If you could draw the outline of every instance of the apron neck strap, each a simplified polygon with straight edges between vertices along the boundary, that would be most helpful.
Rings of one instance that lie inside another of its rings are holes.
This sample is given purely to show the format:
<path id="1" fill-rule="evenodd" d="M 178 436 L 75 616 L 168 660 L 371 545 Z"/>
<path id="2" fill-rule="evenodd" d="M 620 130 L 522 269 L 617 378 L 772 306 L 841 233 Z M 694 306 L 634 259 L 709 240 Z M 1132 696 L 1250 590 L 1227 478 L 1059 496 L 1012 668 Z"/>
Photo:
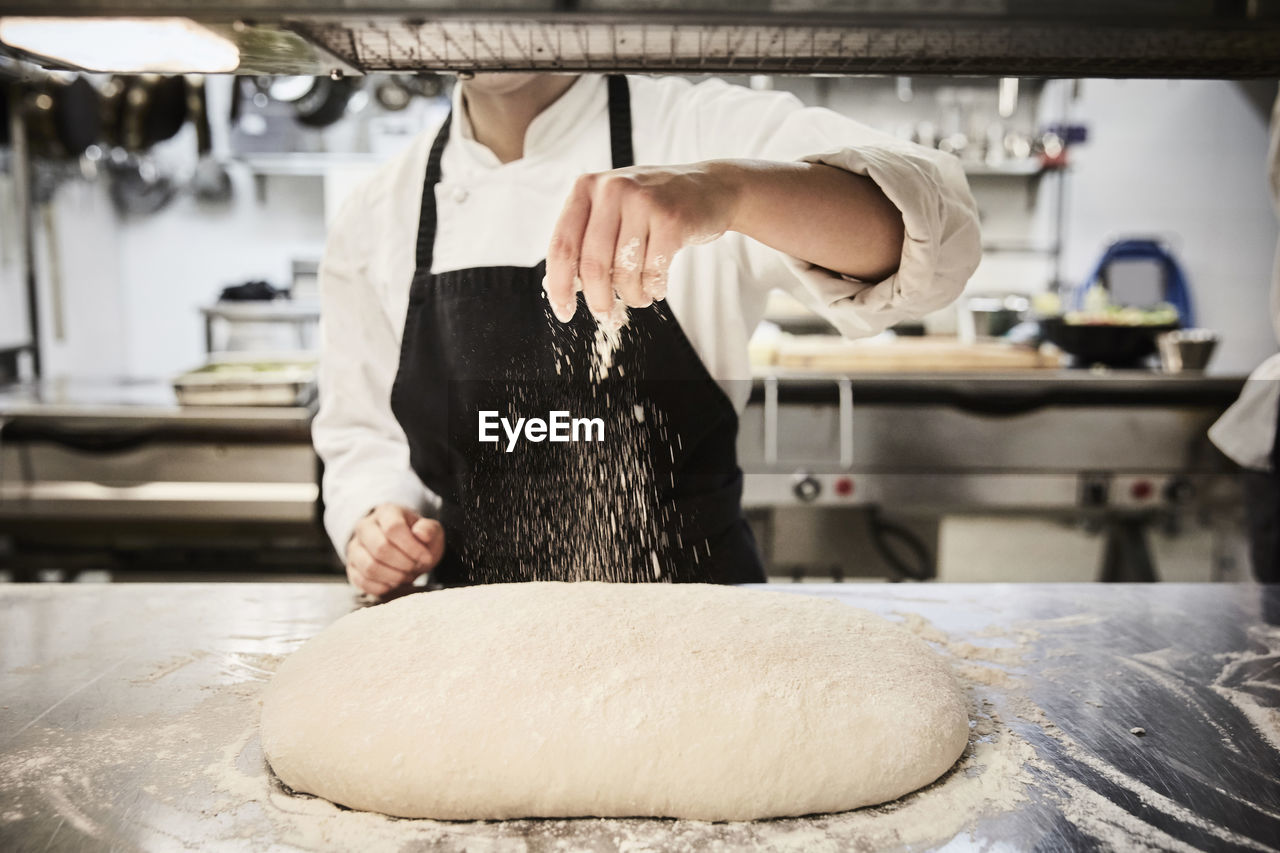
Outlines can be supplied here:
<path id="1" fill-rule="evenodd" d="M 437 224 L 437 213 L 434 188 L 440 179 L 442 154 L 449 136 L 452 119 L 452 112 L 446 117 L 433 142 L 429 155 L 422 197 L 419 224 L 417 233 L 416 260 L 417 269 L 428 274 L 432 266 L 434 242 Z"/>
<path id="2" fill-rule="evenodd" d="M 608 95 L 608 107 L 610 127 L 612 168 L 617 169 L 631 166 L 635 164 L 632 140 L 632 122 L 628 81 L 624 75 L 611 75 L 607 77 Z"/>
<path id="3" fill-rule="evenodd" d="M 422 197 L 416 251 L 416 263 L 419 270 L 430 272 L 437 221 L 434 187 L 440 181 L 442 155 L 449 137 L 452 120 L 451 111 L 437 133 L 429 153 Z M 608 105 L 612 168 L 617 169 L 634 165 L 629 85 L 625 75 L 611 75 L 607 77 Z"/>

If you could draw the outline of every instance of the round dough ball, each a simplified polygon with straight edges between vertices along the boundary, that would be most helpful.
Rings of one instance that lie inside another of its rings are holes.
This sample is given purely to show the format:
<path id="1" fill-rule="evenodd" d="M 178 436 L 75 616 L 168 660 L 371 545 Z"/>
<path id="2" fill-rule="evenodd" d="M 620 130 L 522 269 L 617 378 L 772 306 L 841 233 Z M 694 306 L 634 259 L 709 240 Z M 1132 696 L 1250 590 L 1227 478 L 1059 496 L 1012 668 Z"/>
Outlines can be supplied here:
<path id="1" fill-rule="evenodd" d="M 581 582 L 486 585 L 422 593 L 347 614 L 285 660 L 265 693 L 261 725 L 262 746 L 275 772 L 290 787 L 354 808 L 399 816 L 450 819 L 598 816 L 659 816 L 711 820 L 738 820 L 841 811 L 891 800 L 934 781 L 956 761 L 968 741 L 966 701 L 947 664 L 913 634 L 877 616 L 826 598 L 721 586 Z"/>

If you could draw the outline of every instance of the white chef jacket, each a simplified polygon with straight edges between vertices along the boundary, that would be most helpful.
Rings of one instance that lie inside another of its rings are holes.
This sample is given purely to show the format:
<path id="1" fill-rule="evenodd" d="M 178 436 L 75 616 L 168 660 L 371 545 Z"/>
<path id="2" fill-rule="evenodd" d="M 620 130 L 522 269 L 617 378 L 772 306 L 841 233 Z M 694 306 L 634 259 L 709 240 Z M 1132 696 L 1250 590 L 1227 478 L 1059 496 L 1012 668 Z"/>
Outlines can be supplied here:
<path id="1" fill-rule="evenodd" d="M 1272 466 L 1270 457 L 1275 443 L 1278 411 L 1280 404 L 1280 353 L 1266 360 L 1250 375 L 1238 400 L 1209 428 L 1208 437 L 1223 453 L 1244 468 L 1261 471 L 1270 471 Z M 1278 93 L 1272 112 L 1268 175 L 1274 205 L 1280 217 L 1280 93 Z M 1271 297 L 1271 311 L 1274 332 L 1280 342 L 1280 245 L 1278 245 L 1273 270 Z"/>
<path id="2" fill-rule="evenodd" d="M 631 76 L 634 154 L 638 164 L 679 164 L 726 157 L 819 162 L 871 177 L 902 213 L 905 233 L 899 270 L 884 281 L 868 283 L 837 275 L 776 251 L 736 233 L 679 252 L 670 266 L 667 302 L 695 350 L 741 412 L 749 392 L 748 344 L 772 287 L 785 288 L 851 338 L 874 334 L 905 318 L 921 316 L 954 301 L 981 259 L 978 213 L 957 158 L 897 139 L 830 111 L 805 107 L 789 93 L 751 90 L 715 80 L 694 84 L 682 78 Z M 429 512 L 434 500 L 410 468 L 407 442 L 389 404 L 406 315 L 426 161 L 436 129 L 432 127 L 349 195 L 332 225 L 320 269 L 321 311 L 320 397 L 312 437 L 324 464 L 325 526 L 341 554 L 356 522 L 377 504 L 390 501 Z M 504 164 L 473 136 L 456 86 L 453 119 L 435 191 L 438 217 L 432 272 L 498 265 L 533 266 L 544 259 L 553 226 L 578 175 L 612 168 L 604 77 L 586 74 L 532 121 L 526 133 L 522 159 Z"/>

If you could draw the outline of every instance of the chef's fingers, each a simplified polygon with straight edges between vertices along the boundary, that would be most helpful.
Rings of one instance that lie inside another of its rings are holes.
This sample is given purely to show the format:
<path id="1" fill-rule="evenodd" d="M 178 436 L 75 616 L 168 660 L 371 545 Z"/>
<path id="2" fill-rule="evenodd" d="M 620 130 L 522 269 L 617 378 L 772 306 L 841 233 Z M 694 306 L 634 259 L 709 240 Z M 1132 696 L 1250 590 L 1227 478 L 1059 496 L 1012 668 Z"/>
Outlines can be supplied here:
<path id="1" fill-rule="evenodd" d="M 646 296 L 652 300 L 661 300 L 666 298 L 670 266 L 675 253 L 681 248 L 682 242 L 677 234 L 669 229 L 656 227 L 650 233 L 646 248 L 644 264 L 641 276 L 641 284 Z"/>
<path id="2" fill-rule="evenodd" d="M 349 563 L 357 569 L 365 579 L 385 585 L 390 588 L 411 582 L 417 573 L 409 572 L 390 566 L 376 558 L 363 543 L 355 541 L 349 550 Z"/>
<path id="3" fill-rule="evenodd" d="M 649 305 L 653 300 L 646 295 L 642 286 L 641 275 L 645 260 L 647 237 L 647 220 L 640 215 L 632 215 L 624 211 L 615 248 L 611 283 L 614 290 L 628 307 L 640 308 Z"/>
<path id="4" fill-rule="evenodd" d="M 387 504 L 374 510 L 373 519 L 389 542 L 417 566 L 421 566 L 430 556 L 424 545 L 412 534 L 410 525 L 420 518 L 417 513 L 406 508 Z"/>
<path id="5" fill-rule="evenodd" d="M 594 177 L 590 175 L 583 175 L 576 181 L 556 223 L 548 249 L 546 265 L 546 276 L 543 285 L 553 313 L 562 323 L 571 320 L 576 308 L 576 293 L 575 280 L 578 275 L 578 265 L 583 237 L 591 211 L 591 193 Z"/>
<path id="6" fill-rule="evenodd" d="M 355 533 L 357 541 L 376 562 L 398 572 L 410 574 L 415 570 L 416 560 L 401 551 L 386 535 L 374 518 L 370 517 L 358 524 Z"/>
<path id="7" fill-rule="evenodd" d="M 588 306 L 595 315 L 607 314 L 612 311 L 616 300 L 611 275 L 620 230 L 622 185 L 617 178 L 603 177 L 597 181 L 592 193 L 590 215 L 582 240 L 581 252 L 578 261 L 578 272 Z"/>
<path id="8" fill-rule="evenodd" d="M 356 586 L 364 592 L 373 595 L 382 595 L 405 582 L 402 574 L 378 563 L 361 543 L 353 540 L 348 549 L 348 576 Z"/>
<path id="9" fill-rule="evenodd" d="M 428 569 L 434 568 L 439 562 L 443 555 L 445 546 L 445 532 L 441 524 L 434 519 L 420 518 L 412 527 L 413 534 L 425 547 L 430 555 L 426 565 Z"/>

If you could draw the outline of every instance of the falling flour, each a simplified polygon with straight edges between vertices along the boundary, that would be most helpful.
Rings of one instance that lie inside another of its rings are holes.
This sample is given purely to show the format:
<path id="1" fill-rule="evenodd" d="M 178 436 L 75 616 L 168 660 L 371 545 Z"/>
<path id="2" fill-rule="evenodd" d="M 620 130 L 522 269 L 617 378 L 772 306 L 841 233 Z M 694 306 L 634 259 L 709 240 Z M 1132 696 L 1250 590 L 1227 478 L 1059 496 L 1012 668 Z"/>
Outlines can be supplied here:
<path id="1" fill-rule="evenodd" d="M 614 366 L 615 355 L 621 345 L 623 331 L 629 320 L 628 308 L 622 300 L 616 298 L 613 307 L 609 312 L 592 312 L 596 326 L 590 356 L 590 378 L 597 383 L 608 378 Z"/>
<path id="2" fill-rule="evenodd" d="M 627 307 L 619 300 L 609 314 L 565 323 L 550 317 L 552 370 L 547 380 L 525 380 L 520 365 L 496 387 L 495 408 L 505 407 L 512 416 L 549 407 L 569 412 L 572 418 L 599 418 L 604 425 L 602 442 L 533 445 L 522 460 L 518 480 L 501 453 L 477 458 L 467 494 L 470 511 L 489 522 L 475 525 L 470 554 L 482 581 L 600 580 L 626 582 L 679 580 L 670 569 L 673 551 L 686 547 L 679 533 L 680 520 L 666 496 L 676 481 L 665 463 L 676 461 L 671 447 L 682 447 L 682 441 L 650 399 L 641 396 L 639 387 L 616 357 L 623 347 L 643 348 L 645 331 L 629 321 Z"/>
<path id="3" fill-rule="evenodd" d="M 599 417 L 604 423 L 604 441 L 593 445 L 569 444 L 553 466 L 533 461 L 518 483 L 496 465 L 494 477 L 478 477 L 470 491 L 477 516 L 498 520 L 496 525 L 476 531 L 475 553 L 481 557 L 502 553 L 518 556 L 493 560 L 503 567 L 483 571 L 482 580 L 600 580 L 629 582 L 681 580 L 671 569 L 674 554 L 681 551 L 697 567 L 710 553 L 704 541 L 686 543 L 680 529 L 681 520 L 668 498 L 684 442 L 663 413 L 638 392 L 641 375 L 627 376 L 627 365 L 643 364 L 646 330 L 632 321 L 627 305 L 617 297 L 609 311 L 591 312 L 588 322 L 582 317 L 581 280 L 575 276 L 573 302 L 553 311 L 551 353 L 554 378 L 552 388 L 513 377 L 507 384 L 507 404 L 515 415 L 550 397 L 573 417 Z M 646 291 L 656 300 L 666 295 L 666 258 L 653 258 L 658 274 L 645 280 Z M 640 242 L 634 239 L 621 247 L 614 265 L 632 272 L 640 263 Z M 623 363 L 618 355 L 627 347 L 636 347 L 635 358 Z M 510 506 L 510 494 L 522 494 L 521 506 Z"/>

